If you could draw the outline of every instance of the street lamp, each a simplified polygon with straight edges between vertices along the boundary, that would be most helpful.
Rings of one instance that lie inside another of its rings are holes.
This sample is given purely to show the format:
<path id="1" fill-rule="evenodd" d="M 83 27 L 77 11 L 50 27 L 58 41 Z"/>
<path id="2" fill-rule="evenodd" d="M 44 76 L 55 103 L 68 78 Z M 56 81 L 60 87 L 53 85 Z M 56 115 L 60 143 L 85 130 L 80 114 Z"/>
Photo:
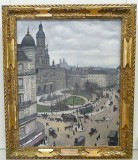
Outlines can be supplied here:
<path id="1" fill-rule="evenodd" d="M 76 96 L 77 95 L 73 96 L 73 110 L 74 108 L 74 101 L 76 97 Z"/>

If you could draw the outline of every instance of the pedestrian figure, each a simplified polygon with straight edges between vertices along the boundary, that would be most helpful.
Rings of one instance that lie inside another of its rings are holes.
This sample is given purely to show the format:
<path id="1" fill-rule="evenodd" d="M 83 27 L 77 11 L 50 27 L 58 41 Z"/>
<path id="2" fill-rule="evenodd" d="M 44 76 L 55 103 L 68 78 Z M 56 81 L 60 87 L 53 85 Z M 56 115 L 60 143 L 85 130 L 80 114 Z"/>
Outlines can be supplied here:
<path id="1" fill-rule="evenodd" d="M 99 137 L 100 139 L 100 135 L 99 133 Z"/>
<path id="2" fill-rule="evenodd" d="M 80 124 L 78 122 L 78 128 L 80 128 Z"/>
<path id="3" fill-rule="evenodd" d="M 54 141 L 53 146 L 57 146 L 56 145 Z"/>
<path id="4" fill-rule="evenodd" d="M 95 145 L 96 146 L 97 146 L 96 142 Z"/>
<path id="5" fill-rule="evenodd" d="M 45 140 L 47 141 L 47 136 L 45 136 Z"/>
<path id="6" fill-rule="evenodd" d="M 96 141 L 98 141 L 100 137 L 100 133 L 96 139 L 98 140 Z"/>
<path id="7" fill-rule="evenodd" d="M 47 141 L 45 138 L 45 143 L 46 145 Z"/>
<path id="8" fill-rule="evenodd" d="M 76 137 L 74 142 L 75 142 L 76 145 L 78 143 L 78 139 Z"/>
<path id="9" fill-rule="evenodd" d="M 76 133 L 77 131 L 77 126 L 75 129 Z"/>

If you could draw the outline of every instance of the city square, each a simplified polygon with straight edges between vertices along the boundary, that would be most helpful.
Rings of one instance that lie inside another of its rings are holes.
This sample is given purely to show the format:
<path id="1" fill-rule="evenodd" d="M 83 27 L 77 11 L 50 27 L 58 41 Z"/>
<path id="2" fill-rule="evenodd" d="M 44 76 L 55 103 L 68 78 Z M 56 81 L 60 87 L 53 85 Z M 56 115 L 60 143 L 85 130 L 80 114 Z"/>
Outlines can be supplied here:
<path id="1" fill-rule="evenodd" d="M 87 99 L 86 103 L 84 106 L 87 104 L 92 104 L 92 106 L 95 106 L 93 111 L 84 115 L 79 114 L 77 111 L 79 107 L 76 105 L 77 107 L 74 106 L 75 109 L 73 109 L 61 112 L 47 112 L 39 113 L 39 118 L 38 116 L 37 121 L 42 122 L 45 127 L 46 140 L 42 142 L 43 143 L 39 145 L 56 146 L 74 146 L 75 137 L 76 138 L 82 136 L 86 137 L 85 138 L 85 145 L 88 146 L 97 146 L 108 145 L 108 139 L 109 141 L 108 135 L 110 134 L 111 130 L 118 131 L 119 127 L 119 108 L 117 107 L 115 111 L 114 110 L 114 106 L 120 106 L 119 105 L 119 102 L 117 98 L 119 94 L 118 94 L 116 90 L 111 90 L 113 91 L 104 91 L 105 96 L 104 96 L 97 101 L 99 102 L 94 104 L 92 101 Z M 70 114 L 74 115 L 77 119 L 76 123 L 72 121 L 65 122 L 62 117 L 62 114 Z M 53 136 L 49 134 L 49 128 L 53 128 L 55 130 L 56 138 Z M 96 128 L 96 132 L 92 134 L 90 134 L 91 132 L 91 128 Z M 110 94 L 109 95 L 110 98 L 106 98 L 106 94 Z M 110 105 L 111 100 L 113 103 Z M 78 124 L 80 124 L 79 128 L 78 129 Z M 80 105 L 81 106 L 80 108 L 84 108 Z M 61 121 L 57 121 L 60 120 L 61 118 Z M 74 129 L 77 128 L 77 130 Z M 105 106 L 107 107 L 102 107 Z"/>

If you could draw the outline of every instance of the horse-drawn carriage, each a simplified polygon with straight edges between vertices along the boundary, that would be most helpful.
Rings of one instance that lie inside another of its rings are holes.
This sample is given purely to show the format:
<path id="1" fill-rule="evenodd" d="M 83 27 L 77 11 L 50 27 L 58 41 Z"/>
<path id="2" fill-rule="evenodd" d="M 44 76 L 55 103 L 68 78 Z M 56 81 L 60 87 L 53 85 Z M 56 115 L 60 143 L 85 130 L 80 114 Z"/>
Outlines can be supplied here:
<path id="1" fill-rule="evenodd" d="M 62 114 L 62 116 L 60 117 L 62 117 L 64 122 L 77 122 L 77 119 L 75 115 L 69 114 Z"/>
<path id="2" fill-rule="evenodd" d="M 96 133 L 97 133 L 97 129 L 95 128 L 91 128 L 91 132 L 90 130 L 89 135 L 91 136 Z"/>
<path id="3" fill-rule="evenodd" d="M 113 130 L 112 129 L 107 137 L 108 139 L 109 137 L 108 144 L 110 146 L 117 146 L 118 144 L 118 131 Z"/>
<path id="4" fill-rule="evenodd" d="M 85 146 L 85 137 L 83 136 L 78 137 L 80 138 L 75 138 L 74 145 L 75 146 Z"/>
<path id="5" fill-rule="evenodd" d="M 61 118 L 55 118 L 56 122 L 62 122 L 64 120 Z"/>
<path id="6" fill-rule="evenodd" d="M 49 136 L 53 136 L 51 137 L 56 138 L 57 136 L 57 135 L 54 129 L 53 128 L 49 128 Z"/>

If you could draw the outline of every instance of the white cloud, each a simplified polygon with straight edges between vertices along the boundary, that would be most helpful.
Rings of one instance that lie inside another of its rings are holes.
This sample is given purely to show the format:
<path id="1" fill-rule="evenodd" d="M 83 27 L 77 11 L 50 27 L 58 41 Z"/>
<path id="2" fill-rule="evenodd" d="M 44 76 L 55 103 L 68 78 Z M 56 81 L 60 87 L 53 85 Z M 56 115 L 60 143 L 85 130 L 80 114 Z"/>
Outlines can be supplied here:
<path id="1" fill-rule="evenodd" d="M 86 66 L 90 66 L 117 67 L 120 63 L 120 54 L 121 32 L 121 20 L 93 20 L 89 19 L 87 20 L 48 20 L 42 21 L 43 27 L 46 37 L 46 44 L 48 42 L 50 59 L 55 61 L 57 64 L 59 61 L 59 59 L 64 57 L 68 63 L 68 64 L 73 65 Z M 30 33 L 33 37 L 35 39 L 37 31 L 38 31 L 38 27 L 40 23 L 39 21 L 21 21 L 21 20 L 17 22 L 17 42 L 20 43 L 25 35 L 28 25 L 30 29 Z"/>

